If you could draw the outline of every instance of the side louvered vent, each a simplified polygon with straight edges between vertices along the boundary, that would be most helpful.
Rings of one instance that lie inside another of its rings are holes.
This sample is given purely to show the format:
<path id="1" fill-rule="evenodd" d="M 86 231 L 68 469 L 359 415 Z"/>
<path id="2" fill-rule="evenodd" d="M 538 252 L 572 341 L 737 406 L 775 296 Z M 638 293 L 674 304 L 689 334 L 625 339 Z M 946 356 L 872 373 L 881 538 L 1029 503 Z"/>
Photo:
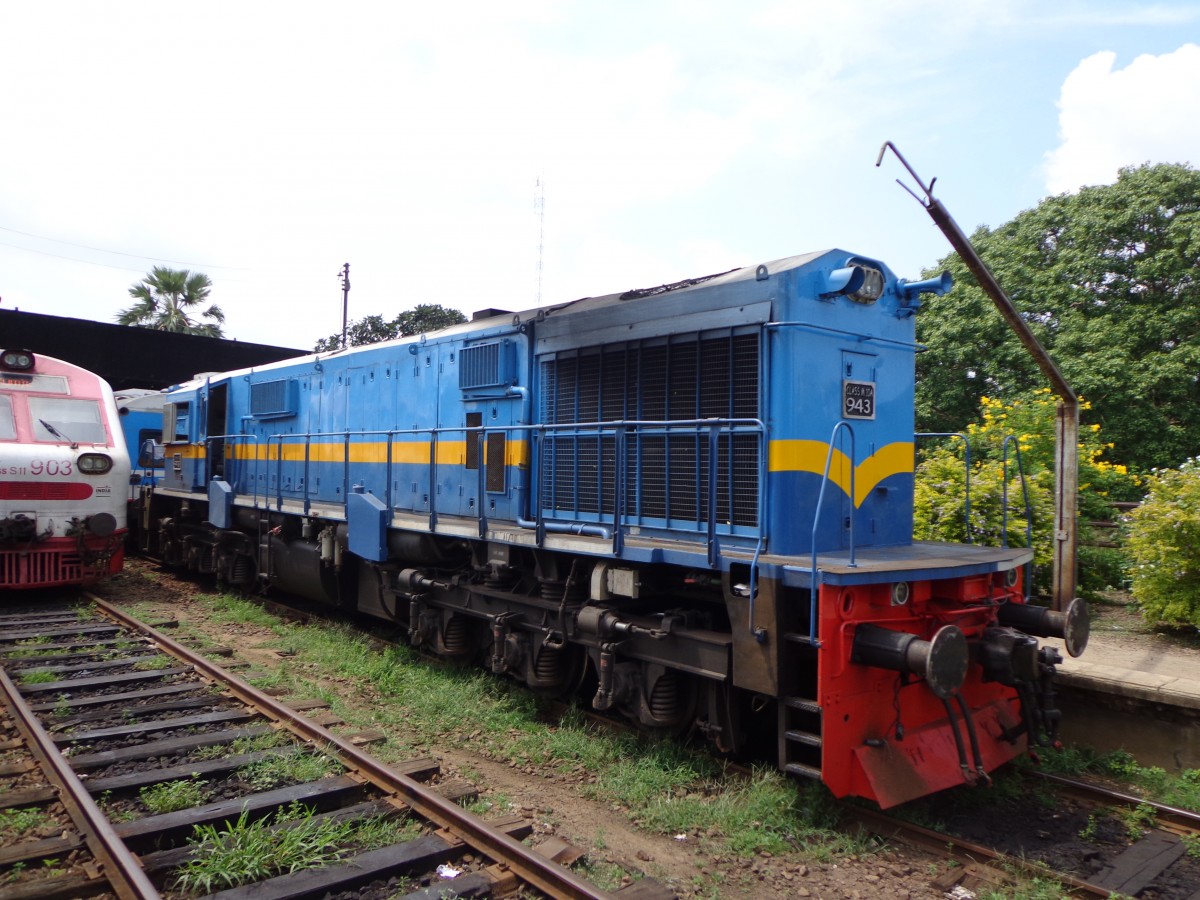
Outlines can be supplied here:
<path id="1" fill-rule="evenodd" d="M 459 369 L 459 387 L 463 390 L 504 387 L 512 383 L 511 344 L 506 341 L 496 341 L 463 348 L 461 352 L 461 363 Z"/>
<path id="2" fill-rule="evenodd" d="M 541 421 L 548 424 L 577 425 L 581 428 L 548 431 L 541 451 L 540 484 L 543 509 L 566 513 L 613 515 L 618 477 L 617 441 L 614 426 L 594 423 L 687 421 L 705 419 L 759 419 L 759 335 L 753 332 L 713 337 L 693 335 L 662 341 L 598 347 L 543 358 L 540 363 Z M 627 520 L 664 521 L 668 526 L 693 527 L 709 520 L 710 429 L 702 425 L 694 429 L 643 425 L 626 428 L 622 508 Z M 758 526 L 759 518 L 760 436 L 743 425 L 740 430 L 723 427 L 716 441 L 716 520 L 720 528 Z"/>
<path id="3" fill-rule="evenodd" d="M 295 415 L 297 408 L 297 382 L 293 379 L 279 380 L 250 384 L 250 414 L 257 418 L 277 418 Z"/>

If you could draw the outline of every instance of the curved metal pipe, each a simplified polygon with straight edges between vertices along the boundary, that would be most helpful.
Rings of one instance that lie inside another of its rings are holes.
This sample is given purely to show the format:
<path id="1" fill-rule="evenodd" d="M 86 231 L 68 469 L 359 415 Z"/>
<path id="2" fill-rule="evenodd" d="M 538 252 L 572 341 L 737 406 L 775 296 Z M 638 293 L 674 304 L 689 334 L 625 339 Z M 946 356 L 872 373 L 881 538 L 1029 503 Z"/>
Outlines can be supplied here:
<path id="1" fill-rule="evenodd" d="M 556 533 L 566 533 L 602 537 L 611 541 L 612 535 L 612 530 L 604 526 L 594 525 L 588 525 L 580 523 L 544 522 L 541 527 L 546 531 Z M 538 529 L 538 523 L 531 520 L 518 518 L 515 523 L 520 527 L 525 529 L 534 530 Z"/>

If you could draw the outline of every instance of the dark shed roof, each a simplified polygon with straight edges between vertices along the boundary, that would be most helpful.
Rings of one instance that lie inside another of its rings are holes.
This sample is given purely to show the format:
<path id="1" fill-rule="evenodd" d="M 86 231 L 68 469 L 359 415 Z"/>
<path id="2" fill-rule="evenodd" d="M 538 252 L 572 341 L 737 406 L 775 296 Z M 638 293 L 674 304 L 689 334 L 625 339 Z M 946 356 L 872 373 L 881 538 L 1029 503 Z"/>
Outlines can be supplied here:
<path id="1" fill-rule="evenodd" d="M 118 390 L 132 388 L 161 388 L 188 380 L 200 372 L 230 370 L 254 366 L 302 355 L 310 351 L 185 334 L 10 310 L 0 310 L 0 349 L 20 348 L 62 359 L 97 373 Z"/>

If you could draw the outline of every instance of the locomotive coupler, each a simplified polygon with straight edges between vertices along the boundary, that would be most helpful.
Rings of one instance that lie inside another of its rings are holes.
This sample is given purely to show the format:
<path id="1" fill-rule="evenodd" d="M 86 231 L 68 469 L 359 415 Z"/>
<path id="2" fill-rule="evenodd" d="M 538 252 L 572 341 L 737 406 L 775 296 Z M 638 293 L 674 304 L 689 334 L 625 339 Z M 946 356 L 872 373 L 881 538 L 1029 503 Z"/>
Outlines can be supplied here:
<path id="1" fill-rule="evenodd" d="M 1038 651 L 1035 676 L 1030 679 L 1020 679 L 1015 682 L 1020 708 L 1021 722 L 1001 734 L 1002 739 L 1012 743 L 1023 733 L 1028 735 L 1030 742 L 1046 746 L 1056 745 L 1058 741 L 1058 731 L 1061 720 L 1061 711 L 1056 708 L 1056 695 L 1053 683 L 1057 665 L 1062 662 L 1062 655 L 1054 647 L 1043 647 Z"/>
<path id="2" fill-rule="evenodd" d="M 622 619 L 612 611 L 598 606 L 583 606 L 576 615 L 576 623 L 578 630 L 582 633 L 601 638 L 623 637 L 635 634 L 642 634 L 657 640 L 665 639 L 668 635 L 668 630 L 648 628 Z"/>
<path id="3" fill-rule="evenodd" d="M 429 578 L 416 569 L 403 569 L 395 574 L 396 590 L 402 592 L 411 593 L 432 588 L 446 590 L 452 588 L 451 584 Z"/>

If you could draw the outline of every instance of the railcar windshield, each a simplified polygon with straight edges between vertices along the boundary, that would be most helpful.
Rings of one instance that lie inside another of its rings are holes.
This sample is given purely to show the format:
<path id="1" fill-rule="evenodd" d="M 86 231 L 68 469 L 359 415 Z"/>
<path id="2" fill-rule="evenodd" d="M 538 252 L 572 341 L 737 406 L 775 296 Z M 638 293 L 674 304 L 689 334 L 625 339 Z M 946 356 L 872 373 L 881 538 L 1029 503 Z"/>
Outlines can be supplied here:
<path id="1" fill-rule="evenodd" d="M 0 395 L 0 440 L 13 440 L 16 436 L 15 424 L 11 397 L 7 395 Z"/>
<path id="2" fill-rule="evenodd" d="M 80 443 L 106 443 L 107 439 L 98 401 L 93 400 L 29 397 L 28 402 L 31 422 L 33 426 L 34 440 L 41 442 L 61 442 L 65 440 Z"/>

